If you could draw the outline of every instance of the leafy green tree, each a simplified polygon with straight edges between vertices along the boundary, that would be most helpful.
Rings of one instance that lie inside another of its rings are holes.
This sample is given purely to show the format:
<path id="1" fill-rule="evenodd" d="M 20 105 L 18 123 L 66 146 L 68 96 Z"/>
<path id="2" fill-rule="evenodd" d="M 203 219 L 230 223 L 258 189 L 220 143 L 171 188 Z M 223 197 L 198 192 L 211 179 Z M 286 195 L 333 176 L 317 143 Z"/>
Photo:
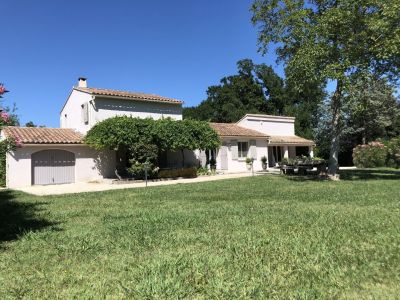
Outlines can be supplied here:
<path id="1" fill-rule="evenodd" d="M 6 154 L 11 151 L 16 149 L 16 147 L 20 147 L 22 144 L 19 139 L 8 138 L 0 141 L 0 186 L 6 186 Z M 9 126 L 18 125 L 18 119 L 14 112 L 16 110 L 14 105 L 14 109 L 10 114 L 10 110 L 11 109 L 7 108 L 3 110 L 0 105 L 0 132 L 3 126 Z M 2 83 L 0 85 L 0 98 L 3 98 L 3 95 L 8 92 Z"/>
<path id="2" fill-rule="evenodd" d="M 255 79 L 253 72 L 254 70 L 254 65 L 252 61 L 248 59 L 237 61 L 238 70 L 238 74 L 221 78 L 220 85 L 210 86 L 207 91 L 207 99 L 200 104 L 197 108 L 185 108 L 184 113 L 184 119 L 191 118 L 199 120 L 206 120 L 216 122 L 237 122 L 245 113 L 258 113 L 265 110 L 266 101 L 262 87 Z"/>
<path id="3" fill-rule="evenodd" d="M 366 144 L 379 138 L 390 138 L 389 129 L 395 126 L 394 121 L 398 118 L 400 113 L 398 100 L 394 97 L 394 87 L 388 84 L 386 80 L 368 76 L 364 77 L 358 78 L 349 86 L 344 99 L 344 128 L 343 133 L 345 137 L 352 137 L 356 140 L 357 144 Z"/>
<path id="4" fill-rule="evenodd" d="M 344 93 L 354 75 L 361 73 L 371 73 L 378 77 L 385 76 L 390 79 L 394 80 L 398 77 L 400 61 L 400 13 L 400 1 L 365 0 L 361 1 L 347 0 L 321 0 L 317 1 L 289 0 L 285 1 L 273 0 L 256 0 L 253 4 L 252 9 L 253 15 L 252 19 L 253 23 L 259 26 L 259 41 L 262 53 L 267 53 L 272 44 L 276 45 L 276 52 L 280 60 L 286 62 L 286 72 L 289 79 L 295 83 L 298 89 L 302 89 L 304 83 L 332 81 L 336 86 L 331 96 L 332 134 L 330 151 L 329 174 L 334 178 L 337 172 L 339 145 L 339 138 L 341 131 L 341 122 Z"/>
<path id="5" fill-rule="evenodd" d="M 288 104 L 289 100 L 286 89 L 284 80 L 279 76 L 275 72 L 272 67 L 264 64 L 260 64 L 255 66 L 255 74 L 258 82 L 261 87 L 264 91 L 266 102 L 264 105 L 262 110 L 263 112 L 275 115 L 281 115 L 285 113 L 285 108 Z"/>
<path id="6" fill-rule="evenodd" d="M 236 75 L 225 77 L 221 80 L 221 85 L 208 87 L 208 98 L 196 107 L 185 108 L 183 113 L 184 119 L 193 119 L 217 122 L 236 122 L 247 113 L 260 113 L 278 115 L 287 115 L 296 117 L 296 134 L 309 138 L 313 138 L 313 129 L 317 123 L 316 113 L 319 102 L 320 104 L 325 96 L 323 88 L 319 83 L 310 83 L 304 86 L 304 90 L 296 90 L 293 85 L 276 74 L 272 67 L 264 64 L 254 64 L 250 59 L 238 60 L 238 74 Z"/>
<path id="7" fill-rule="evenodd" d="M 34 121 L 30 121 L 26 123 L 25 126 L 26 127 L 39 127 L 37 125 L 32 122 Z"/>
<path id="8" fill-rule="evenodd" d="M 157 168 L 159 154 L 168 150 L 175 151 L 181 151 L 183 156 L 183 150 L 208 149 L 218 148 L 220 144 L 219 138 L 216 132 L 211 128 L 207 122 L 190 120 L 176 121 L 168 118 L 159 120 L 133 118 L 125 116 L 110 118 L 98 123 L 90 129 L 85 138 L 85 142 L 89 145 L 97 149 L 109 149 L 127 152 L 128 168 L 136 174 L 142 175 L 143 165 L 146 161 L 150 163 L 153 169 Z"/>

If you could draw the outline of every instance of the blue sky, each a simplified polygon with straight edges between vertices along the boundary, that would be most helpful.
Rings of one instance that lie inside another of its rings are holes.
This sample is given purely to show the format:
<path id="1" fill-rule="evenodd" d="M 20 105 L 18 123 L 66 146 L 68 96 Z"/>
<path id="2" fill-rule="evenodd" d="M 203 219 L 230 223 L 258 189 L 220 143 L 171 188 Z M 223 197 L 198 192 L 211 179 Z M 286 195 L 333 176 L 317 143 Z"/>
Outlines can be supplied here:
<path id="1" fill-rule="evenodd" d="M 207 87 L 218 83 L 222 77 L 236 72 L 236 62 L 243 58 L 251 58 L 257 63 L 275 64 L 275 58 L 272 54 L 264 57 L 257 53 L 257 31 L 250 21 L 251 15 L 249 11 L 252 0 L 223 0 L 190 1 L 186 0 L 156 1 L 90 1 L 60 0 L 24 1 L 6 0 L 2 2 L 0 23 L 2 44 L 0 51 L 0 79 L 10 91 L 6 96 L 3 105 L 16 103 L 22 125 L 31 120 L 35 123 L 52 127 L 59 127 L 59 112 L 78 76 L 88 77 L 88 86 L 153 93 L 185 100 L 185 106 L 195 105 L 205 99 Z M 282 66 L 277 70 L 282 75 Z"/>

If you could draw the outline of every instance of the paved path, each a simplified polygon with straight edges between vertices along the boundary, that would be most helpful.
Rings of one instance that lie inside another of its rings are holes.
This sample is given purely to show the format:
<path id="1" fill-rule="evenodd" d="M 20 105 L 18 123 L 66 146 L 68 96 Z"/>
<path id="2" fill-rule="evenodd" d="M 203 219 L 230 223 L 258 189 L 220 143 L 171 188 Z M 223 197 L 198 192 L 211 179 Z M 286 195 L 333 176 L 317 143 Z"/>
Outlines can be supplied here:
<path id="1" fill-rule="evenodd" d="M 107 191 L 105 190 L 123 189 L 145 187 L 145 182 L 134 182 L 114 184 L 110 182 L 88 183 L 78 183 L 58 185 L 36 186 L 31 186 L 17 189 L 30 194 L 42 196 L 45 195 L 52 195 L 69 194 L 86 192 Z M 237 173 L 235 174 L 228 174 L 209 176 L 202 176 L 190 179 L 181 179 L 161 181 L 152 182 L 148 182 L 148 187 L 156 186 L 178 184 L 182 184 L 200 182 L 212 181 L 252 176 L 252 173 Z M 256 173 L 255 176 L 262 175 Z"/>

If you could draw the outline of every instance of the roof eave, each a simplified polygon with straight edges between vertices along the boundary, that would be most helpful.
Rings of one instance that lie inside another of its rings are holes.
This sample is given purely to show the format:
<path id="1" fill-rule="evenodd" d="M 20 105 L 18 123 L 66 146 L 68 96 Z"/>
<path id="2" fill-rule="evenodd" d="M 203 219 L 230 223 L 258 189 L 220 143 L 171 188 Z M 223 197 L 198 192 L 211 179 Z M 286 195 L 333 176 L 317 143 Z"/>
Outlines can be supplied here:
<path id="1" fill-rule="evenodd" d="M 179 100 L 164 100 L 149 99 L 145 99 L 134 97 L 124 96 L 120 96 L 108 95 L 100 94 L 89 91 L 82 90 L 78 88 L 74 87 L 73 89 L 87 94 L 91 95 L 95 98 L 109 98 L 114 99 L 133 100 L 145 102 L 168 103 L 167 104 L 183 105 L 185 101 Z"/>
<path id="2" fill-rule="evenodd" d="M 22 142 L 22 147 L 27 146 L 80 146 L 85 145 L 87 144 L 81 143 L 40 143 L 26 142 Z"/>
<path id="3" fill-rule="evenodd" d="M 221 138 L 249 138 L 264 139 L 268 139 L 268 136 L 259 136 L 243 135 L 221 135 L 217 133 Z"/>

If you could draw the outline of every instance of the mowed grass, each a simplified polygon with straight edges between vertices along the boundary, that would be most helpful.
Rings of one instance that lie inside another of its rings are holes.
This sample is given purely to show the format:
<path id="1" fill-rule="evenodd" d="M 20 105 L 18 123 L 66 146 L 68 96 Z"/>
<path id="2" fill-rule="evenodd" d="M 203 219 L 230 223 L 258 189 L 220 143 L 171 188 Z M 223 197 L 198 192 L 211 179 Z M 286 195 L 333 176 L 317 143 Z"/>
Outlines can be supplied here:
<path id="1" fill-rule="evenodd" d="M 99 299 L 147 298 L 174 299 L 182 298 L 197 299 L 275 298 L 282 299 L 344 298 L 349 299 L 396 299 L 400 293 L 400 173 L 392 170 L 346 172 L 340 182 L 310 180 L 294 177 L 264 176 L 212 182 L 60 196 L 37 197 L 13 191 L 0 191 L 0 299 L 27 298 L 54 299 L 58 298 Z"/>

